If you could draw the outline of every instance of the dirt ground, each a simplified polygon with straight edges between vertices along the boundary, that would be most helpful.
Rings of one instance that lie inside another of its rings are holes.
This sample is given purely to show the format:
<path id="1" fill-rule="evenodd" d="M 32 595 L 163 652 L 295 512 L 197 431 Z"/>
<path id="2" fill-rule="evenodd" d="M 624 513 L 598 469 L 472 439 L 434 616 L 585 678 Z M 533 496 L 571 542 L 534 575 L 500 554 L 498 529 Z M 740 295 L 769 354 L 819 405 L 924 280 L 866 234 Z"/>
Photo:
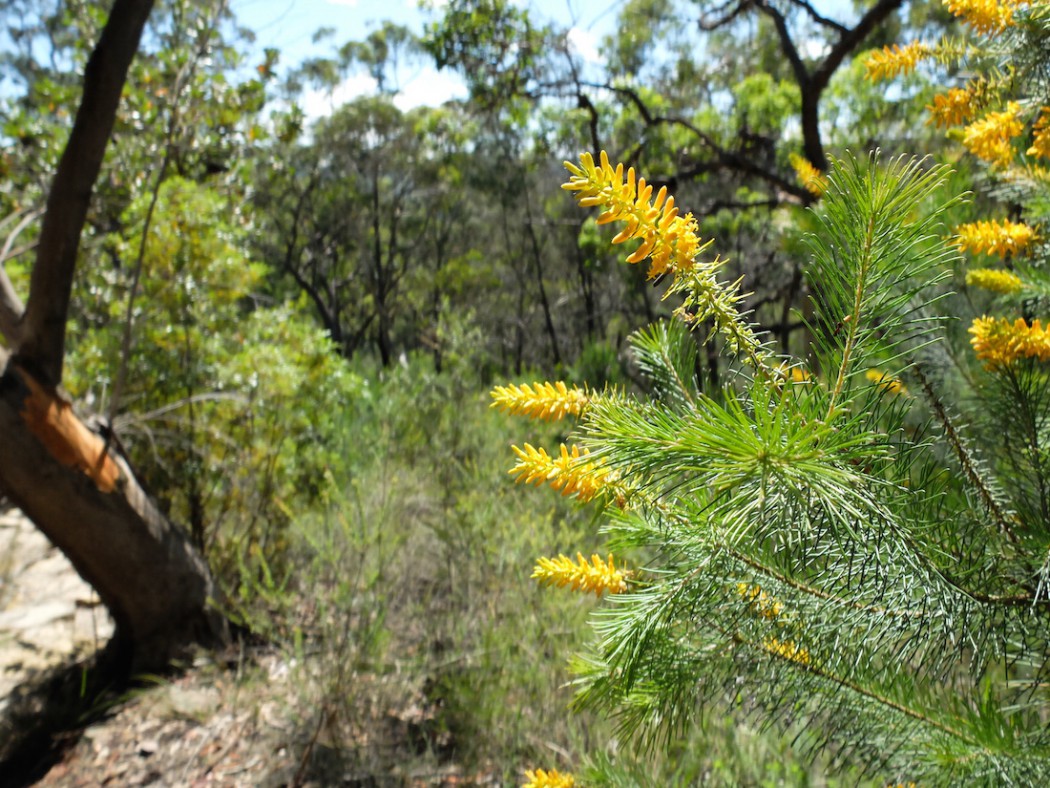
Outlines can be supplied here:
<path id="1" fill-rule="evenodd" d="M 223 657 L 223 665 L 204 655 L 188 670 L 125 694 L 86 728 L 68 734 L 61 756 L 35 784 L 43 786 L 223 786 L 228 788 L 295 786 L 495 786 L 503 783 L 491 774 L 464 774 L 456 765 L 415 758 L 399 766 L 396 754 L 385 758 L 381 766 L 329 746 L 325 733 L 326 717 L 324 710 L 304 708 L 293 668 L 275 649 L 257 646 L 249 654 L 242 645 Z M 15 510 L 0 512 L 0 714 L 15 695 L 54 666 L 73 664 L 103 645 L 113 628 L 98 600 L 60 553 Z M 406 753 L 413 753 L 413 736 L 425 721 L 426 711 L 408 700 L 396 711 L 377 707 L 369 716 L 377 730 L 359 732 L 363 752 L 372 733 L 380 731 L 385 747 L 404 741 Z M 0 788 L 10 785 L 0 774 Z"/>

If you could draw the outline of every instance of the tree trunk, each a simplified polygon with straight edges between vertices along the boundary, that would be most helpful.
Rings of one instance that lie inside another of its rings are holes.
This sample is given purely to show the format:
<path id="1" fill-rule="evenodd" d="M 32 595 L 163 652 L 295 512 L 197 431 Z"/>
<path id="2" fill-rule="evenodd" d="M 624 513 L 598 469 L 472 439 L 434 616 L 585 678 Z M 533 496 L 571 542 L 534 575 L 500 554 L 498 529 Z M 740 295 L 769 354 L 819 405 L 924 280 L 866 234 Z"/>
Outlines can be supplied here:
<path id="1" fill-rule="evenodd" d="M 214 645 L 226 639 L 226 623 L 213 607 L 214 585 L 207 565 L 185 536 L 162 515 L 143 491 L 127 463 L 81 422 L 57 391 L 62 379 L 66 322 L 81 233 L 131 61 L 135 55 L 153 0 L 115 0 L 104 28 L 85 69 L 81 103 L 51 187 L 32 274 L 28 301 L 24 309 L 0 266 L 0 325 L 11 351 L 0 349 L 0 487 L 67 557 L 83 578 L 94 587 L 116 621 L 115 646 L 127 669 L 135 672 L 160 670 L 194 644 Z"/>
<path id="2" fill-rule="evenodd" d="M 226 637 L 225 622 L 210 604 L 216 592 L 207 566 L 185 535 L 161 514 L 139 485 L 126 462 L 112 451 L 74 415 L 69 405 L 51 393 L 4 352 L 0 357 L 0 487 L 68 558 L 79 573 L 96 591 L 115 619 L 118 646 L 125 654 L 131 671 L 157 670 L 183 654 L 193 644 L 217 645 Z"/>

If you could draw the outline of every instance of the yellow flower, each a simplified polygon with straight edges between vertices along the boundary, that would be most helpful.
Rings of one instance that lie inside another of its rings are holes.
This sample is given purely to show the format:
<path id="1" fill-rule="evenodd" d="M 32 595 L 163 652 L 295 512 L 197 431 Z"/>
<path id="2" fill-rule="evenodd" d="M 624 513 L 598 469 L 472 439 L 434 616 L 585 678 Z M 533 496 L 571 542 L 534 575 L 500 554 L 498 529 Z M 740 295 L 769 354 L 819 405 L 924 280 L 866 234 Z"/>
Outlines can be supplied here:
<path id="1" fill-rule="evenodd" d="M 789 365 L 786 361 L 777 366 L 773 371 L 774 375 L 779 379 L 790 382 L 794 384 L 812 383 L 812 376 L 802 367 Z"/>
<path id="2" fill-rule="evenodd" d="M 546 483 L 566 496 L 575 494 L 581 502 L 590 501 L 602 491 L 611 487 L 607 474 L 587 459 L 589 452 L 581 453 L 578 446 L 573 446 L 571 452 L 563 443 L 560 447 L 560 455 L 554 459 L 542 448 L 537 449 L 527 442 L 523 449 L 513 446 L 513 450 L 519 459 L 519 463 L 509 471 L 520 483 L 541 485 Z"/>
<path id="3" fill-rule="evenodd" d="M 1036 122 L 1034 128 L 1033 144 L 1026 150 L 1026 155 L 1045 158 L 1050 158 L 1050 107 L 1042 107 L 1040 116 Z"/>
<path id="4" fill-rule="evenodd" d="M 533 771 L 530 770 L 525 772 L 525 778 L 527 782 L 523 784 L 522 788 L 575 788 L 576 784 L 574 776 L 569 773 L 563 774 L 554 769 L 547 771 L 540 769 Z"/>
<path id="5" fill-rule="evenodd" d="M 870 53 L 865 63 L 866 73 L 866 78 L 875 81 L 892 79 L 900 74 L 907 75 L 915 69 L 919 61 L 933 54 L 933 50 L 925 43 L 916 41 L 902 47 L 898 45 L 886 46 L 881 50 L 877 50 Z"/>
<path id="6" fill-rule="evenodd" d="M 947 127 L 957 125 L 970 120 L 973 116 L 976 110 L 974 94 L 968 89 L 952 88 L 945 94 L 934 95 L 932 105 L 925 105 L 931 116 L 929 121 L 939 127 Z"/>
<path id="7" fill-rule="evenodd" d="M 1022 110 L 1018 102 L 1009 102 L 1006 110 L 999 112 L 990 112 L 964 129 L 963 143 L 973 155 L 998 167 L 1007 167 L 1013 158 L 1012 140 L 1022 134 L 1023 126 L 1018 116 Z"/>
<path id="8" fill-rule="evenodd" d="M 953 15 L 961 18 L 974 29 L 977 33 L 986 35 L 1000 32 L 1006 28 L 1015 25 L 1014 13 L 1021 3 L 1016 0 L 943 0 L 943 3 Z"/>
<path id="9" fill-rule="evenodd" d="M 632 574 L 624 569 L 617 569 L 614 564 L 614 558 L 610 555 L 607 562 L 602 560 L 597 554 L 592 555 L 590 564 L 581 553 L 577 553 L 577 564 L 566 556 L 560 555 L 556 558 L 543 557 L 538 560 L 531 577 L 545 585 L 570 586 L 573 591 L 593 592 L 598 596 L 606 591 L 612 594 L 626 593 L 627 589 L 626 579 Z"/>
<path id="10" fill-rule="evenodd" d="M 799 180 L 807 191 L 818 197 L 822 197 L 829 185 L 828 178 L 807 159 L 793 152 L 789 157 L 789 161 Z"/>
<path id="11" fill-rule="evenodd" d="M 725 339 L 727 351 L 744 356 L 745 362 L 764 369 L 765 350 L 738 308 L 741 297 L 735 293 L 739 282 L 727 287 L 718 280 L 717 273 L 726 263 L 719 258 L 709 261 L 698 260 L 699 256 L 711 243 L 701 242 L 696 221 L 690 213 L 682 217 L 664 187 L 652 198 L 652 187 L 636 176 L 633 167 L 625 172 L 622 164 L 612 167 L 606 153 L 602 150 L 598 166 L 590 154 L 582 152 L 579 165 L 564 162 L 572 177 L 561 188 L 577 192 L 576 199 L 581 206 L 605 208 L 597 220 L 599 224 L 622 220 L 627 225 L 612 241 L 617 244 L 640 238 L 640 245 L 626 262 L 635 263 L 649 257 L 651 262 L 648 274 L 650 279 L 671 272 L 673 280 L 666 294 L 681 293 L 682 301 L 675 313 L 688 324 L 696 325 L 711 319 Z"/>
<path id="12" fill-rule="evenodd" d="M 777 620 L 783 611 L 783 604 L 777 599 L 762 591 L 761 586 L 737 582 L 737 593 L 746 601 L 750 602 L 750 608 L 753 613 L 770 620 Z"/>
<path id="13" fill-rule="evenodd" d="M 575 386 L 569 388 L 562 380 L 555 383 L 545 382 L 535 382 L 531 388 L 528 384 L 495 387 L 490 394 L 494 401 L 490 407 L 497 408 L 516 415 L 524 415 L 550 421 L 558 420 L 568 415 L 579 416 L 590 402 L 588 395 L 581 389 Z"/>
<path id="14" fill-rule="evenodd" d="M 907 395 L 908 392 L 906 387 L 899 379 L 880 370 L 872 368 L 866 371 L 865 375 L 866 379 L 874 383 L 888 392 L 895 395 Z"/>
<path id="15" fill-rule="evenodd" d="M 1038 237 L 1035 229 L 1025 224 L 1006 220 L 1000 221 L 992 220 L 965 224 L 956 228 L 956 244 L 961 250 L 976 253 L 985 253 L 1004 256 L 1021 252 Z"/>
<path id="16" fill-rule="evenodd" d="M 1013 273 L 998 269 L 979 268 L 967 272 L 965 281 L 967 286 L 977 287 L 1001 294 L 1011 294 L 1020 291 L 1023 287 L 1022 280 Z"/>
<path id="17" fill-rule="evenodd" d="M 809 665 L 811 661 L 809 652 L 792 641 L 781 641 L 774 637 L 767 637 L 762 644 L 762 648 L 774 655 L 793 661 L 802 665 Z"/>
<path id="18" fill-rule="evenodd" d="M 599 225 L 621 220 L 627 225 L 613 240 L 614 245 L 634 239 L 641 239 L 642 243 L 625 261 L 636 263 L 651 257 L 648 278 L 654 278 L 668 271 L 679 272 L 693 268 L 696 256 L 710 244 L 700 242 L 697 223 L 691 213 L 681 216 L 665 186 L 652 199 L 653 187 L 642 178 L 637 178 L 633 168 L 628 169 L 625 177 L 622 162 L 613 168 L 604 150 L 600 154 L 600 164 L 596 166 L 590 153 L 581 154 L 579 167 L 570 162 L 564 162 L 571 175 L 569 182 L 562 185 L 563 189 L 578 192 L 577 201 L 583 207 L 601 206 L 605 209 L 597 219 Z"/>
<path id="19" fill-rule="evenodd" d="M 1011 324 L 1007 319 L 983 316 L 974 320 L 969 331 L 971 335 L 971 344 L 978 359 L 985 362 L 985 369 L 991 370 L 1012 364 L 1021 358 L 1035 358 L 1041 361 L 1050 360 L 1050 335 L 1037 318 L 1030 326 L 1020 317 Z"/>

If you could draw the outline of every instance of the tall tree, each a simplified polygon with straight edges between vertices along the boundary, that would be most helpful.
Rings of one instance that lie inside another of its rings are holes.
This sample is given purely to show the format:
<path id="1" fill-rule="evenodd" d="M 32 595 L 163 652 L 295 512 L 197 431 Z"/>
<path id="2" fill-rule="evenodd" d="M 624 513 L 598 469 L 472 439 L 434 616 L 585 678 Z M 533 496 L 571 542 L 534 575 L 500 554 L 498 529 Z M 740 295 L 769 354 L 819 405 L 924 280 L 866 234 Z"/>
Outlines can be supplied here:
<path id="1" fill-rule="evenodd" d="M 76 414 L 61 391 L 70 303 L 82 232 L 128 73 L 154 2 L 150 0 L 115 0 L 84 70 L 82 93 L 77 113 L 51 183 L 30 280 L 28 300 L 24 307 L 7 275 L 0 268 L 0 330 L 8 347 L 0 352 L 0 487 L 70 560 L 82 577 L 94 587 L 116 622 L 115 647 L 132 671 L 161 667 L 194 643 L 220 643 L 226 636 L 225 622 L 210 604 L 216 592 L 207 565 L 183 532 L 164 516 L 143 489 L 127 461 L 108 439 L 90 430 Z"/>

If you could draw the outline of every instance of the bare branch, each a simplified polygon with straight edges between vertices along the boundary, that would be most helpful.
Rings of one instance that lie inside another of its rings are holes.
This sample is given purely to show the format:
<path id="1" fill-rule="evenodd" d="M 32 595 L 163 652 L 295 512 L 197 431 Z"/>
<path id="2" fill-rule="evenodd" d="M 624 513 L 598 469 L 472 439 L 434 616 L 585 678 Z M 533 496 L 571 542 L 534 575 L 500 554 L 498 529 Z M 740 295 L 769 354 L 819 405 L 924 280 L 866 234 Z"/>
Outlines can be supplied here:
<path id="1" fill-rule="evenodd" d="M 827 18 L 818 13 L 808 1 L 804 0 L 789 0 L 793 4 L 803 9 L 813 21 L 823 26 L 828 27 L 838 32 L 843 34 L 847 33 L 849 29 L 837 21 Z"/>
<path id="2" fill-rule="evenodd" d="M 730 0 L 714 10 L 710 16 L 705 15 L 700 18 L 698 25 L 700 30 L 704 32 L 712 32 L 731 23 L 752 5 L 752 0 Z"/>
<path id="3" fill-rule="evenodd" d="M 154 0 L 114 0 L 108 20 L 85 69 L 83 95 L 70 135 L 51 186 L 30 284 L 30 292 L 23 322 L 21 341 L 16 350 L 20 361 L 53 386 L 61 382 L 67 317 L 80 239 L 94 186 L 111 132 L 128 70 L 138 47 L 145 24 Z"/>
<path id="4" fill-rule="evenodd" d="M 813 201 L 813 196 L 799 185 L 776 172 L 763 168 L 751 158 L 723 147 L 708 134 L 684 118 L 653 115 L 643 99 L 637 92 L 630 88 L 608 84 L 581 83 L 585 86 L 612 91 L 629 101 L 637 110 L 647 126 L 674 125 L 687 129 L 712 153 L 719 169 L 727 169 L 747 174 L 765 181 L 779 191 L 778 202 L 793 201 L 806 205 Z M 678 179 L 690 179 L 715 168 L 706 163 L 695 168 L 677 173 L 674 177 Z"/>

